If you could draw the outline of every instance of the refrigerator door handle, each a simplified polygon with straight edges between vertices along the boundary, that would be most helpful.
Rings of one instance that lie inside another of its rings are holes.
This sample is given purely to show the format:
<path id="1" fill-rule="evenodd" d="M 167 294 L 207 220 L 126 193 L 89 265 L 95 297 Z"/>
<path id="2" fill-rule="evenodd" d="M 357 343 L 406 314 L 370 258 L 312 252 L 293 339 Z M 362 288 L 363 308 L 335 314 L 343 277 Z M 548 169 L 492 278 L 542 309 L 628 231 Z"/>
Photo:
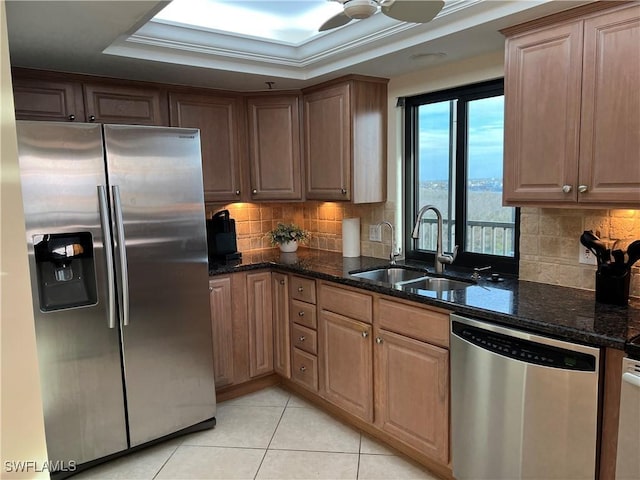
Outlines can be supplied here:
<path id="1" fill-rule="evenodd" d="M 105 257 L 107 278 L 108 325 L 111 330 L 116 327 L 115 300 L 115 286 L 113 256 L 113 251 L 111 241 L 111 233 L 110 224 L 108 216 L 108 208 L 106 190 L 104 185 L 98 185 L 97 188 L 101 223 L 103 238 L 103 245 Z"/>
<path id="2" fill-rule="evenodd" d="M 116 226 L 117 242 L 120 264 L 122 295 L 122 324 L 126 327 L 129 323 L 129 289 L 128 278 L 127 261 L 124 226 L 119 186 L 115 185 L 112 187 L 114 206 L 115 222 Z"/>

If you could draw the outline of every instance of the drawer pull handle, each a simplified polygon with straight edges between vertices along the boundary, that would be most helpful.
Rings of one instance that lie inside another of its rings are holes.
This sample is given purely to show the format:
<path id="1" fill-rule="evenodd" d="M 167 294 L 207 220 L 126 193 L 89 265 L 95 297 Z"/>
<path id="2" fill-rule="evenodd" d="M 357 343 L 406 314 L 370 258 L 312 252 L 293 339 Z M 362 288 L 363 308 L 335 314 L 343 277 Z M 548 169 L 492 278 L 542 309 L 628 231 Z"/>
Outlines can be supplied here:
<path id="1" fill-rule="evenodd" d="M 297 290 L 299 291 L 297 292 L 303 292 L 303 290 L 304 290 L 302 286 L 299 286 Z"/>
<path id="2" fill-rule="evenodd" d="M 306 371 L 306 367 L 303 365 L 302 365 L 299 370 L 304 373 Z"/>
<path id="3" fill-rule="evenodd" d="M 304 311 L 299 311 L 298 314 L 299 317 L 304 317 L 305 313 Z"/>
<path id="4" fill-rule="evenodd" d="M 306 340 L 305 336 L 301 336 L 298 338 L 299 342 L 304 342 Z"/>
<path id="5" fill-rule="evenodd" d="M 382 344 L 383 343 L 383 339 L 381 337 L 377 337 L 376 339 L 376 343 L 378 344 Z"/>
<path id="6" fill-rule="evenodd" d="M 367 338 L 369 334 L 369 332 L 367 331 L 363 331 L 362 333 L 362 337 L 365 338 Z"/>

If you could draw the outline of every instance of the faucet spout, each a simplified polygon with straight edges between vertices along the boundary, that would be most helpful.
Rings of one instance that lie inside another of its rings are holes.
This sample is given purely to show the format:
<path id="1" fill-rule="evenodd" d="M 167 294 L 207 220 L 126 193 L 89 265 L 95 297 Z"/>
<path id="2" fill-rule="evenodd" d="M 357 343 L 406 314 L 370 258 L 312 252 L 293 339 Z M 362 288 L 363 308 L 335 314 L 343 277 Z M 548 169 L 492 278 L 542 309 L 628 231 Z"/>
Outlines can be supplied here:
<path id="1" fill-rule="evenodd" d="M 390 264 L 395 266 L 396 262 L 395 258 L 400 255 L 400 254 L 396 252 L 395 239 L 394 228 L 392 224 L 388 221 L 383 221 L 377 224 L 380 226 L 385 225 L 389 227 L 391 232 L 390 258 Z"/>
<path id="2" fill-rule="evenodd" d="M 421 208 L 418 213 L 412 233 L 412 239 L 418 239 L 422 218 L 429 209 L 435 213 L 437 220 L 437 234 L 436 251 L 434 265 L 436 273 L 442 274 L 444 270 L 444 264 L 452 264 L 457 255 L 458 247 L 456 244 L 452 255 L 444 255 L 442 246 L 443 226 L 443 221 L 441 212 L 433 205 L 428 205 Z"/>

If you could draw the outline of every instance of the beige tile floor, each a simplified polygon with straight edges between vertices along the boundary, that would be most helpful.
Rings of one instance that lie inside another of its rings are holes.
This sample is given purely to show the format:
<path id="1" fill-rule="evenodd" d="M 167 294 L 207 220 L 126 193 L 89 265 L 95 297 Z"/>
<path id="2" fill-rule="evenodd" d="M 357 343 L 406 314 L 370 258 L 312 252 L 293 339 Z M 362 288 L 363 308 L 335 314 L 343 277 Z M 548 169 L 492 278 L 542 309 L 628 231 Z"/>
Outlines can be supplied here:
<path id="1" fill-rule="evenodd" d="M 368 479 L 419 479 L 438 480 L 435 476 L 366 435 L 336 420 L 306 401 L 278 387 L 272 387 L 239 398 L 220 403 L 217 410 L 217 426 L 213 429 L 180 437 L 98 466 L 74 476 L 74 480 L 99 479 L 259 479 Z"/>

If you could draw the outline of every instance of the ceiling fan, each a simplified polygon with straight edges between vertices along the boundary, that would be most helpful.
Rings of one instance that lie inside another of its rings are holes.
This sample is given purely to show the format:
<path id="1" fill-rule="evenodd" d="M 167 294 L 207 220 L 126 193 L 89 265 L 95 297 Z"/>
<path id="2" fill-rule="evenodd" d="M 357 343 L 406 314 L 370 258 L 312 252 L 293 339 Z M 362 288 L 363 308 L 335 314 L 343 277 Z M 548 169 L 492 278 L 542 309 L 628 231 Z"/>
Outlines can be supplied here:
<path id="1" fill-rule="evenodd" d="M 362 19 L 367 18 L 375 14 L 379 7 L 383 14 L 400 21 L 418 23 L 426 23 L 432 20 L 440 11 L 444 5 L 444 1 L 440 0 L 331 0 L 342 3 L 344 11 L 334 16 L 325 22 L 319 29 L 321 32 L 339 27 L 345 25 L 354 19 Z"/>

